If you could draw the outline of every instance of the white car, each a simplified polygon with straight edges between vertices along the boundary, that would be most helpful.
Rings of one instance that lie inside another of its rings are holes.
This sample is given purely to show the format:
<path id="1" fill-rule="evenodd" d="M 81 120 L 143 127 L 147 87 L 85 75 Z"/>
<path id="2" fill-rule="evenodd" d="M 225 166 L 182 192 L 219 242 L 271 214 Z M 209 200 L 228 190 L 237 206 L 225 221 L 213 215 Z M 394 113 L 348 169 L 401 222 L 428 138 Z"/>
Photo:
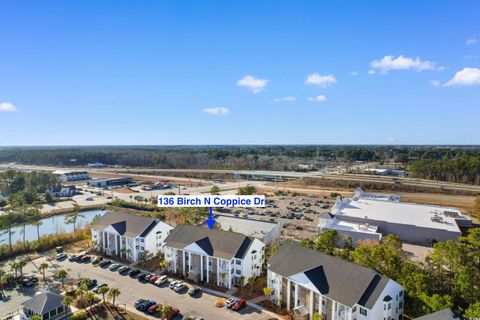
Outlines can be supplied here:
<path id="1" fill-rule="evenodd" d="M 158 286 L 166 282 L 167 282 L 168 277 L 165 275 L 162 276 L 156 280 L 154 284 Z"/>
<path id="2" fill-rule="evenodd" d="M 235 298 L 230 298 L 226 301 L 225 305 L 228 309 L 229 308 L 234 305 L 237 301 L 237 299 Z"/>
<path id="3" fill-rule="evenodd" d="M 179 283 L 181 283 L 181 281 L 175 280 L 173 281 L 171 281 L 169 285 L 169 288 L 172 289 Z"/>
<path id="4" fill-rule="evenodd" d="M 186 288 L 185 284 L 181 282 L 177 283 L 173 288 L 173 289 L 175 292 L 179 292 L 185 288 Z"/>

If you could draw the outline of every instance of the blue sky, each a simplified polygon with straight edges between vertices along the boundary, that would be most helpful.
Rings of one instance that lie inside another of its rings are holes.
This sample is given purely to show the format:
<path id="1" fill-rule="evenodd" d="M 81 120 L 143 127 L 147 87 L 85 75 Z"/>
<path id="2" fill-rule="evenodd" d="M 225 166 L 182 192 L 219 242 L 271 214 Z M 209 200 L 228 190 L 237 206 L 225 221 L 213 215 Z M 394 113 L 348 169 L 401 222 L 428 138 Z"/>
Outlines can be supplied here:
<path id="1" fill-rule="evenodd" d="M 480 1 L 158 1 L 29 1 L 9 0 L 0 2 L 0 145 L 187 144 L 480 144 Z"/>

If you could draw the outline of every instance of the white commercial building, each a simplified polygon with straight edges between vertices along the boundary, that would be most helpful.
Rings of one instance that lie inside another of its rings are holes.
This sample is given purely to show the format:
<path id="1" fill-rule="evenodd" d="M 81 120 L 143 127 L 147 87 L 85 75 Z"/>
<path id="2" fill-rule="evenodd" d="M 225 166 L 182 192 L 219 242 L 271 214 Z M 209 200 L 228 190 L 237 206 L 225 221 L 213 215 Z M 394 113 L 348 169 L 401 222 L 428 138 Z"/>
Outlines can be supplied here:
<path id="1" fill-rule="evenodd" d="M 264 261 L 264 243 L 257 239 L 235 232 L 212 229 L 199 226 L 181 225 L 174 228 L 166 240 L 164 250 L 165 258 L 169 263 L 169 272 L 178 273 L 196 282 L 214 283 L 218 286 L 230 288 L 241 283 L 246 284 L 249 278 L 261 274 Z"/>
<path id="2" fill-rule="evenodd" d="M 430 245 L 439 241 L 443 242 L 450 239 L 455 240 L 462 234 L 461 227 L 471 227 L 472 223 L 469 218 L 461 214 L 459 210 L 455 208 L 409 203 L 399 201 L 399 196 L 367 194 L 358 190 L 353 198 L 338 199 L 331 212 L 337 220 L 373 226 L 372 225 L 378 226 L 377 232 L 381 233 L 382 235 L 393 234 L 397 235 L 402 241 L 423 245 Z"/>
<path id="3" fill-rule="evenodd" d="M 95 249 L 104 253 L 110 256 L 115 256 L 133 261 L 138 261 L 145 257 L 145 253 L 156 255 L 159 251 L 163 253 L 163 247 L 165 240 L 173 228 L 173 227 L 165 223 L 152 218 L 148 218 L 123 212 L 108 212 L 95 222 L 91 227 L 92 239 Z"/>
<path id="4" fill-rule="evenodd" d="M 55 171 L 54 174 L 58 176 L 59 181 L 63 183 L 66 182 L 76 181 L 87 180 L 91 179 L 91 178 L 90 174 L 86 171 Z"/>
<path id="5" fill-rule="evenodd" d="M 214 216 L 215 220 L 222 230 L 238 232 L 248 236 L 256 238 L 267 244 L 277 243 L 280 239 L 281 232 L 279 223 L 267 221 L 256 219 L 250 219 L 237 217 L 229 215 L 223 215 L 219 214 Z"/>
<path id="6" fill-rule="evenodd" d="M 334 320 L 398 320 L 402 318 L 404 307 L 404 288 L 396 282 L 379 274 L 375 271 L 329 255 L 291 243 L 282 245 L 277 253 L 268 261 L 267 286 L 274 290 L 269 299 L 304 319 L 313 319 L 315 313 L 322 315 L 323 319 Z"/>

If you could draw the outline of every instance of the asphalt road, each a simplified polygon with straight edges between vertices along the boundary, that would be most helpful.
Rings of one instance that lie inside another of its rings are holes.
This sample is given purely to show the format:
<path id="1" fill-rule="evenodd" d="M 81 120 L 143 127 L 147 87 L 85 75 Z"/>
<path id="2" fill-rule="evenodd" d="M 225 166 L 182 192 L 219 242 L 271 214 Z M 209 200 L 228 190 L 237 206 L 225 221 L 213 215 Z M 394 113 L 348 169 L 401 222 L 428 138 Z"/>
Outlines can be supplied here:
<path id="1" fill-rule="evenodd" d="M 203 292 L 201 297 L 195 298 L 191 297 L 185 292 L 179 294 L 168 288 L 168 286 L 161 287 L 157 287 L 148 283 L 142 283 L 128 276 L 122 276 L 118 272 L 114 272 L 87 264 L 66 261 L 59 262 L 53 262 L 54 266 L 64 268 L 72 278 L 87 277 L 97 279 L 98 283 L 107 283 L 109 287 L 115 287 L 120 289 L 121 294 L 117 299 L 118 304 L 125 304 L 129 307 L 133 308 L 135 301 L 140 298 L 146 298 L 155 300 L 158 303 L 171 305 L 179 308 L 183 317 L 191 315 L 201 316 L 208 320 L 228 319 L 263 320 L 270 318 L 268 315 L 251 307 L 247 307 L 239 313 L 228 310 L 225 308 L 218 308 L 213 305 L 219 298 Z"/>

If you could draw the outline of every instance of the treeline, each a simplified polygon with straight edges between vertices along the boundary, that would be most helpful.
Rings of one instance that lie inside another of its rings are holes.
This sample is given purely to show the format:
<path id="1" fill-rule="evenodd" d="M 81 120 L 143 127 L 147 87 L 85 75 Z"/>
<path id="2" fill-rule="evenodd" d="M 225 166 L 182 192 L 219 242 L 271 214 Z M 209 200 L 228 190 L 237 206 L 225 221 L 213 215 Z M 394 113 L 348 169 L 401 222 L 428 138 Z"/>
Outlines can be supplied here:
<path id="1" fill-rule="evenodd" d="M 41 194 L 45 192 L 46 190 L 60 185 L 56 176 L 49 172 L 43 171 L 24 172 L 15 170 L 8 170 L 0 173 L 0 194 L 9 198 L 10 202 L 18 204 L 16 205 L 25 203 L 30 204 L 39 200 Z"/>
<path id="2" fill-rule="evenodd" d="M 110 165 L 165 169 L 187 168 L 196 169 L 241 169 L 264 170 L 301 170 L 300 164 L 307 164 L 319 168 L 329 163 L 352 163 L 357 161 L 387 163 L 400 163 L 408 167 L 414 176 L 455 182 L 478 183 L 479 176 L 478 172 L 480 155 L 480 146 L 440 146 L 335 146 L 291 145 L 285 146 L 275 145 L 273 146 L 136 146 L 68 147 L 36 147 L 23 148 L 13 147 L 0 149 L 0 163 L 12 162 L 41 165 L 68 166 L 80 166 L 95 162 L 100 162 Z"/>
<path id="3" fill-rule="evenodd" d="M 405 302 L 405 314 L 411 317 L 416 317 L 446 308 L 452 308 L 464 314 L 467 319 L 480 318 L 480 228 L 470 229 L 469 235 L 460 237 L 457 241 L 438 242 L 434 245 L 433 250 L 426 259 L 425 263 L 419 263 L 408 260 L 403 252 L 400 240 L 393 235 L 388 235 L 382 239 L 381 243 L 366 241 L 358 244 L 355 249 L 352 249 L 351 242 L 347 241 L 343 249 L 336 248 L 339 238 L 337 231 L 328 231 L 320 235 L 317 240 L 303 240 L 301 244 L 375 270 L 381 274 L 398 282 L 405 288 L 406 297 Z"/>
<path id="4" fill-rule="evenodd" d="M 410 163 L 408 167 L 409 176 L 427 179 L 472 184 L 480 185 L 480 156 L 471 156 L 464 155 L 453 159 L 446 157 L 440 160 L 432 159 L 424 159 Z"/>

